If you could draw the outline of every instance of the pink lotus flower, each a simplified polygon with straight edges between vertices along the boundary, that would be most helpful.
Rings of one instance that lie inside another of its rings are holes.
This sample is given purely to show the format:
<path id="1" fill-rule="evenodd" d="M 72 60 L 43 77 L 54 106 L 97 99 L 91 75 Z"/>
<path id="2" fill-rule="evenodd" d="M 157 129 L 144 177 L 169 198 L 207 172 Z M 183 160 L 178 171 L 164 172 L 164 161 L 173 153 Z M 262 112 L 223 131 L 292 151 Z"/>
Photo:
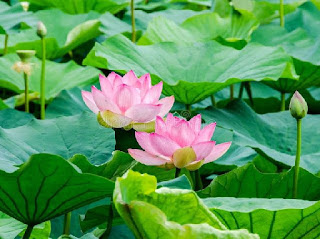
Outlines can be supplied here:
<path id="1" fill-rule="evenodd" d="M 229 149 L 231 142 L 215 145 L 215 141 L 211 141 L 212 136 L 216 127 L 216 123 L 212 123 L 201 129 L 201 116 L 200 114 L 194 117 L 189 121 L 175 117 L 169 113 L 165 121 L 160 117 L 156 117 L 155 133 L 136 132 L 135 135 L 138 143 L 145 151 L 137 149 L 128 149 L 129 154 L 136 160 L 141 163 L 147 165 L 155 165 L 167 168 L 171 168 L 175 167 L 180 168 L 185 168 L 192 171 L 199 168 L 204 164 L 212 162 L 220 157 Z"/>
<path id="2" fill-rule="evenodd" d="M 156 85 L 152 86 L 151 81 L 150 74 L 145 74 L 138 79 L 133 71 L 130 71 L 122 77 L 114 72 L 110 73 L 107 77 L 100 75 L 100 81 L 101 91 L 94 86 L 92 86 L 92 92 L 82 91 L 82 96 L 85 103 L 94 113 L 98 114 L 99 121 L 103 120 L 103 124 L 108 127 L 120 128 L 124 127 L 130 129 L 131 127 L 135 128 L 135 125 L 141 125 L 141 123 L 148 123 L 154 121 L 157 116 L 165 116 L 171 108 L 174 102 L 174 96 L 159 99 L 162 91 L 163 83 L 161 82 Z"/>

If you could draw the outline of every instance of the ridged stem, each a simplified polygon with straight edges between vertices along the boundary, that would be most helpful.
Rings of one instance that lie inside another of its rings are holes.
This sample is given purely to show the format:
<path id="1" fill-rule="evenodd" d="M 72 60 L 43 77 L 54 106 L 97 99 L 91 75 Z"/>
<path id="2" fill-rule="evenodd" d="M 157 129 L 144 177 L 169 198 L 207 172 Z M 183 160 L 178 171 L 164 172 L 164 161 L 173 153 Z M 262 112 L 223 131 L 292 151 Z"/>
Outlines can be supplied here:
<path id="1" fill-rule="evenodd" d="M 28 74 L 24 72 L 25 89 L 25 112 L 29 112 L 29 76 Z"/>
<path id="2" fill-rule="evenodd" d="M 216 107 L 216 103 L 214 94 L 210 96 L 212 106 L 215 107 Z"/>
<path id="3" fill-rule="evenodd" d="M 234 85 L 230 85 L 230 101 L 234 99 Z"/>
<path id="4" fill-rule="evenodd" d="M 135 23 L 135 19 L 134 4 L 134 0 L 131 0 L 131 5 L 130 3 L 131 11 L 131 17 L 132 33 L 132 42 L 135 43 L 136 41 L 136 36 Z"/>
<path id="5" fill-rule="evenodd" d="M 69 212 L 65 214 L 64 220 L 64 224 L 63 235 L 69 236 L 70 234 L 71 218 L 71 212 Z"/>
<path id="6" fill-rule="evenodd" d="M 46 49 L 45 38 L 43 37 L 41 41 L 42 41 L 42 61 L 41 76 L 40 89 L 40 93 L 41 111 L 41 119 L 44 120 L 45 118 L 45 103 L 46 105 L 45 98 L 45 73 L 46 55 Z"/>
<path id="7" fill-rule="evenodd" d="M 112 229 L 113 217 L 114 216 L 113 209 L 113 203 L 111 198 L 109 210 L 109 214 L 107 224 L 107 228 L 105 232 L 98 238 L 100 239 L 108 239 Z"/>
<path id="8" fill-rule="evenodd" d="M 175 170 L 175 178 L 179 177 L 179 176 L 181 169 L 177 168 Z"/>
<path id="9" fill-rule="evenodd" d="M 302 119 L 297 119 L 297 146 L 296 153 L 295 166 L 294 175 L 293 192 L 293 198 L 296 199 L 298 194 L 298 185 L 299 167 L 300 163 L 301 149 L 301 127 Z"/>
<path id="10" fill-rule="evenodd" d="M 284 7 L 283 0 L 280 0 L 280 7 L 279 11 L 280 15 L 280 26 L 283 27 L 284 27 Z"/>
<path id="11" fill-rule="evenodd" d="M 283 92 L 281 92 L 281 106 L 280 111 L 285 111 L 285 93 Z"/>
<path id="12" fill-rule="evenodd" d="M 195 170 L 195 189 L 196 191 L 204 189 L 203 188 L 203 186 L 201 177 L 199 169 L 197 170 Z"/>
<path id="13" fill-rule="evenodd" d="M 5 36 L 4 46 L 3 55 L 6 55 L 8 50 L 8 42 L 9 36 L 7 33 Z"/>
<path id="14" fill-rule="evenodd" d="M 23 236 L 23 239 L 29 239 L 30 237 L 34 226 L 32 225 L 28 225 L 26 230 Z"/>

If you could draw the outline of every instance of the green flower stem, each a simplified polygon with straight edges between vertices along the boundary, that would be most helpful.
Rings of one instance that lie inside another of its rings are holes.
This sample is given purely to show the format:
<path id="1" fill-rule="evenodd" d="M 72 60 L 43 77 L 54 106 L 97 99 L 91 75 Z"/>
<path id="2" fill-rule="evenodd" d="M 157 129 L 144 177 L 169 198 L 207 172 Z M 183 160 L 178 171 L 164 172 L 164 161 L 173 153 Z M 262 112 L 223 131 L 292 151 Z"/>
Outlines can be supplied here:
<path id="1" fill-rule="evenodd" d="M 23 239 L 29 239 L 30 237 L 34 226 L 32 225 L 28 225 L 26 230 L 23 236 Z"/>
<path id="2" fill-rule="evenodd" d="M 302 119 L 297 119 L 297 147 L 296 152 L 295 167 L 294 176 L 293 193 L 293 198 L 296 199 L 297 197 L 298 185 L 299 167 L 300 163 L 301 149 L 301 125 Z"/>
<path id="3" fill-rule="evenodd" d="M 244 82 L 244 86 L 246 90 L 247 94 L 248 95 L 251 106 L 255 105 L 254 104 L 252 93 L 251 86 L 250 82 Z"/>
<path id="4" fill-rule="evenodd" d="M 5 36 L 4 46 L 3 55 L 6 55 L 8 50 L 8 42 L 9 36 L 7 33 Z"/>
<path id="5" fill-rule="evenodd" d="M 69 212 L 65 214 L 64 220 L 64 224 L 63 235 L 69 236 L 70 234 L 71 218 L 71 212 Z"/>
<path id="6" fill-rule="evenodd" d="M 109 214 L 107 224 L 107 228 L 105 232 L 98 238 L 100 239 L 108 239 L 112 229 L 113 218 L 114 214 L 113 210 L 113 205 L 112 198 L 111 198 L 109 210 Z"/>
<path id="7" fill-rule="evenodd" d="M 186 105 L 186 110 L 190 112 L 191 112 L 191 104 L 186 104 L 185 107 Z"/>
<path id="8" fill-rule="evenodd" d="M 279 9 L 280 17 L 280 26 L 283 27 L 284 27 L 284 7 L 283 0 L 280 0 L 280 11 Z"/>
<path id="9" fill-rule="evenodd" d="M 241 82 L 239 91 L 238 98 L 241 99 L 243 94 L 244 86 L 245 85 L 244 82 Z"/>
<path id="10" fill-rule="evenodd" d="M 203 186 L 201 176 L 199 170 L 200 169 L 196 170 L 195 171 L 195 189 L 196 191 L 204 189 L 203 188 Z"/>
<path id="11" fill-rule="evenodd" d="M 135 43 L 136 41 L 136 37 L 135 22 L 134 7 L 134 0 L 131 0 L 131 5 L 130 3 L 131 11 L 131 17 L 132 33 L 132 42 Z"/>
<path id="12" fill-rule="evenodd" d="M 234 99 L 234 85 L 230 85 L 230 101 Z"/>
<path id="13" fill-rule="evenodd" d="M 215 107 L 216 107 L 216 103 L 214 94 L 210 96 L 212 106 Z"/>
<path id="14" fill-rule="evenodd" d="M 25 112 L 29 112 L 29 78 L 28 74 L 24 72 L 25 89 Z"/>
<path id="15" fill-rule="evenodd" d="M 281 92 L 281 106 L 280 111 L 285 111 L 285 93 L 283 92 Z"/>
<path id="16" fill-rule="evenodd" d="M 46 55 L 46 49 L 45 38 L 43 37 L 41 41 L 42 41 L 42 62 L 41 75 L 40 92 L 41 110 L 41 119 L 45 119 L 45 73 Z"/>
<path id="17" fill-rule="evenodd" d="M 181 169 L 177 168 L 175 170 L 175 178 L 179 177 L 179 176 Z"/>

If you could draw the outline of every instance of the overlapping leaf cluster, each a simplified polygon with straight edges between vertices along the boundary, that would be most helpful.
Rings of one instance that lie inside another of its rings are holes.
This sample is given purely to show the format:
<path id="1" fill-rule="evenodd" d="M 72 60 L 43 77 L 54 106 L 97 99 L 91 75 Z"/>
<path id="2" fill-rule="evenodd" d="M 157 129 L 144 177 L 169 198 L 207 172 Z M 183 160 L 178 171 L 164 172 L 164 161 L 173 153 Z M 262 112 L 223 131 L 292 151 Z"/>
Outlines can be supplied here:
<path id="1" fill-rule="evenodd" d="M 26 12 L 18 1 L 0 1 L 0 61 L 0 239 L 21 238 L 32 227 L 31 239 L 58 238 L 64 231 L 63 222 L 71 211 L 70 238 L 273 238 L 320 238 L 320 232 L 320 124 L 320 91 L 318 87 L 320 83 L 320 12 L 318 1 L 292 0 L 284 1 L 285 26 L 279 26 L 279 2 L 271 0 L 215 1 L 212 7 L 212 0 L 141 0 L 135 1 L 136 44 L 131 41 L 132 32 L 130 0 L 49 0 L 27 0 L 31 4 Z M 171 111 L 187 118 L 201 112 L 204 124 L 218 122 L 215 137 L 216 143 L 232 141 L 232 146 L 224 156 L 200 169 L 204 189 L 195 192 L 191 174 L 183 169 L 176 179 L 174 169 L 169 170 L 137 163 L 127 153 L 119 151 L 136 144 L 135 139 L 125 132 L 121 135 L 99 125 L 95 116 L 83 103 L 80 91 L 97 83 L 99 73 L 107 74 L 111 71 L 123 74 L 133 69 L 137 75 L 151 74 L 153 84 L 164 81 L 163 95 L 174 95 L 176 102 Z M 296 132 L 295 123 L 288 111 L 279 112 L 281 93 L 287 99 L 296 90 L 300 90 L 308 103 L 310 115 L 303 119 L 301 166 L 297 199 L 292 199 Z M 36 50 L 37 54 L 32 60 L 30 83 L 31 114 L 22 112 L 24 83 L 23 76 L 12 69 L 18 57 L 14 51 L 22 49 Z M 40 20 L 47 26 L 46 46 L 46 120 L 38 120 L 42 48 L 40 39 L 36 33 L 36 24 Z M 234 97 L 243 99 L 230 100 L 229 85 Z M 193 107 L 191 112 L 184 110 L 185 105 Z"/>

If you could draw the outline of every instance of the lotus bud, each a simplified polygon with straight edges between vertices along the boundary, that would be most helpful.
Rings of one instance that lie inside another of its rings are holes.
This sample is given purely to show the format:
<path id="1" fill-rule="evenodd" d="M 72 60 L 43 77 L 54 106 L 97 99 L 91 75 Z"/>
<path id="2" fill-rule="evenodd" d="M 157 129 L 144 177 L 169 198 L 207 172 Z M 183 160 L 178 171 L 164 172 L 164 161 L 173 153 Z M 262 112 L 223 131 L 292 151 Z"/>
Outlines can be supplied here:
<path id="1" fill-rule="evenodd" d="M 39 21 L 37 27 L 37 34 L 40 38 L 44 38 L 46 36 L 47 32 L 47 30 L 44 24 L 42 23 L 44 22 Z"/>
<path id="2" fill-rule="evenodd" d="M 30 3 L 25 1 L 21 2 L 20 3 L 24 11 L 28 11 Z"/>
<path id="3" fill-rule="evenodd" d="M 305 100 L 302 96 L 298 91 L 296 91 L 291 99 L 289 107 L 291 115 L 295 118 L 297 119 L 301 119 L 305 117 L 308 111 L 308 106 Z"/>

